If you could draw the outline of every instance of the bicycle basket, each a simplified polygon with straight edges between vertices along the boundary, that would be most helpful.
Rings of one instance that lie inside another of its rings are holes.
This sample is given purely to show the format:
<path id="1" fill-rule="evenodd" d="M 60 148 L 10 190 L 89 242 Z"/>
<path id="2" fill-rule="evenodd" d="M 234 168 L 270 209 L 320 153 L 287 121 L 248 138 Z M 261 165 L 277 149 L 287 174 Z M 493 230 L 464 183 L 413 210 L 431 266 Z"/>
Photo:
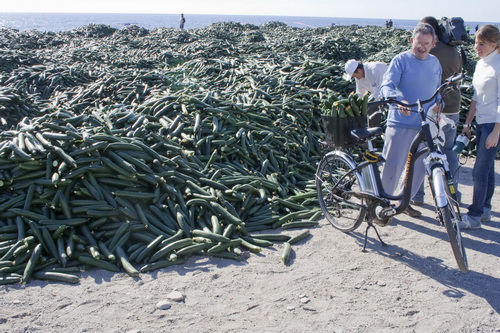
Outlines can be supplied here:
<path id="1" fill-rule="evenodd" d="M 351 130 L 357 128 L 361 128 L 366 127 L 367 120 L 366 116 L 346 117 L 342 118 L 322 115 L 322 122 L 326 140 L 327 144 L 333 146 L 337 147 L 341 147 L 349 145 L 356 144 L 357 140 L 351 136 Z"/>

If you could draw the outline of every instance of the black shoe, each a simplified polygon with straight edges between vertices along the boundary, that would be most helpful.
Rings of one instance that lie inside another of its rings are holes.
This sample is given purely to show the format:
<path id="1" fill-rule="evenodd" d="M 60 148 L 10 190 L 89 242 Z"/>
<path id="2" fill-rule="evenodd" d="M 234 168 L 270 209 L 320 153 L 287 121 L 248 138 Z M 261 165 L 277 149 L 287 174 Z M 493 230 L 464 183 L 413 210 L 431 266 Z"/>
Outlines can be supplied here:
<path id="1" fill-rule="evenodd" d="M 421 212 L 415 209 L 409 205 L 405 210 L 404 213 L 410 216 L 411 217 L 419 217 L 423 214 Z"/>

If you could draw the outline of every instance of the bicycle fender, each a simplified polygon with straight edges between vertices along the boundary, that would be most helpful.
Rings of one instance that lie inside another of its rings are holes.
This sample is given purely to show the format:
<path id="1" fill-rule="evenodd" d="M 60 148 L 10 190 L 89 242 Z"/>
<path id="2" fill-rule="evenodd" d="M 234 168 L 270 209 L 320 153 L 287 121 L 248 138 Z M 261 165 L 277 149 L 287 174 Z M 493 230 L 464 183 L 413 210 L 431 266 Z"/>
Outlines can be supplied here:
<path id="1" fill-rule="evenodd" d="M 437 167 L 432 169 L 432 174 L 431 178 L 432 180 L 432 184 L 434 191 L 436 206 L 439 208 L 443 208 L 448 204 L 446 188 L 445 187 L 446 185 L 444 181 L 445 177 L 445 173 L 442 167 Z"/>
<path id="2" fill-rule="evenodd" d="M 342 158 L 349 164 L 352 169 L 357 169 L 358 165 L 350 155 L 342 151 L 332 151 L 326 154 L 329 155 L 336 155 Z M 366 191 L 366 186 L 364 178 L 359 170 L 358 170 L 354 172 L 356 175 L 359 182 L 360 187 L 362 191 Z"/>

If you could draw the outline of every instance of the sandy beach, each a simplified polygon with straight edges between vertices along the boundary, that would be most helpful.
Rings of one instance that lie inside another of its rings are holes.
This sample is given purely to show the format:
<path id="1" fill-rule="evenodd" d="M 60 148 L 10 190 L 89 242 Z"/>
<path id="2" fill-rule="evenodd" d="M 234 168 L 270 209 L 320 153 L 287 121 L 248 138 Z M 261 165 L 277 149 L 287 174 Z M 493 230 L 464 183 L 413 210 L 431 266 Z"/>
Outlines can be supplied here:
<path id="1" fill-rule="evenodd" d="M 80 283 L 75 285 L 32 280 L 29 284 L 0 286 L 0 332 L 281 332 L 500 332 L 500 213 L 496 210 L 491 221 L 478 230 L 462 232 L 469 260 L 470 271 L 464 274 L 457 269 L 444 228 L 437 224 L 433 208 L 427 195 L 419 220 L 400 214 L 391 226 L 377 229 L 388 246 L 382 246 L 373 231 L 369 230 L 367 252 L 362 252 L 365 224 L 351 234 L 342 234 L 322 219 L 319 227 L 311 229 L 311 236 L 294 246 L 289 266 L 282 264 L 280 243 L 257 254 L 245 255 L 242 261 L 193 256 L 184 265 L 174 266 L 131 278 L 124 273 L 113 273 L 98 269 L 82 272 Z M 460 188 L 464 195 L 464 210 L 471 198 L 471 168 L 474 160 L 470 158 L 460 171 Z M 500 200 L 497 192 L 494 206 L 498 207 Z M 496 170 L 500 169 L 500 161 L 496 161 Z M 498 173 L 496 183 L 500 184 Z"/>

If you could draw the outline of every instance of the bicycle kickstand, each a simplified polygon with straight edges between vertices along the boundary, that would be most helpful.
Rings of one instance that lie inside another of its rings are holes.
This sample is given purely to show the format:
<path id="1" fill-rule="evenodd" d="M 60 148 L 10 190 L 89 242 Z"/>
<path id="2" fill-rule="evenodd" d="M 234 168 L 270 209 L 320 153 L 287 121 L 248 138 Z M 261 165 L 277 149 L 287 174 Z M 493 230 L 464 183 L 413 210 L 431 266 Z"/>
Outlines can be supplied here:
<path id="1" fill-rule="evenodd" d="M 367 240 L 368 235 L 368 231 L 371 227 L 372 228 L 374 229 L 379 240 L 383 246 L 387 246 L 387 245 L 381 238 L 379 233 L 377 229 L 373 223 L 369 222 L 368 221 L 368 225 L 365 231 L 365 236 L 364 243 L 363 247 L 362 252 L 366 252 Z"/>

